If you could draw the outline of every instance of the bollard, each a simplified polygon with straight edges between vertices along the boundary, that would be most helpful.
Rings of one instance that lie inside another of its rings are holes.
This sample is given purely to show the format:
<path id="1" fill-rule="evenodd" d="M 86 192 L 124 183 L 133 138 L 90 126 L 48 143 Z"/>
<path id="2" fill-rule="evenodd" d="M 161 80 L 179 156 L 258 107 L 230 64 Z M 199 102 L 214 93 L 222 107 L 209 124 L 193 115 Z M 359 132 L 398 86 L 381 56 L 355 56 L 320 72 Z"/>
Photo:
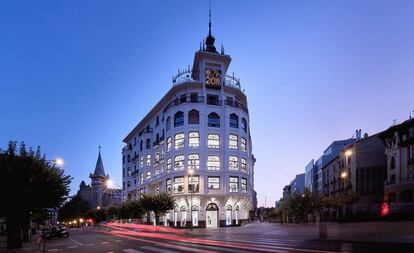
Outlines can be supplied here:
<path id="1" fill-rule="evenodd" d="M 327 223 L 323 222 L 320 222 L 319 225 L 319 239 L 327 239 Z"/>

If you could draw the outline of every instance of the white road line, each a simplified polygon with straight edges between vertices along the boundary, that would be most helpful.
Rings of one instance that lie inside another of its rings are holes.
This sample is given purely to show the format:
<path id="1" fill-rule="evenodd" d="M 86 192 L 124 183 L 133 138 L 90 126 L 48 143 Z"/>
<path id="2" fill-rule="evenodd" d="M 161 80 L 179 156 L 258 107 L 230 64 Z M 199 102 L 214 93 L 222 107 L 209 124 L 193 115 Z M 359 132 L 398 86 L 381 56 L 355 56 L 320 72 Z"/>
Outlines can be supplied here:
<path id="1" fill-rule="evenodd" d="M 101 244 L 109 244 L 111 242 L 103 241 L 105 242 L 101 242 Z"/>
<path id="2" fill-rule="evenodd" d="M 207 249 L 223 251 L 228 252 L 252 252 L 250 251 L 245 251 L 238 249 L 232 249 L 224 247 L 218 247 L 206 245 L 196 244 L 186 243 L 182 242 L 170 241 L 170 243 L 171 243 L 184 246 L 191 246 L 196 248 L 205 249 L 203 248 Z"/>
<path id="3" fill-rule="evenodd" d="M 69 239 L 75 243 L 79 246 L 83 246 L 84 244 L 74 239 L 69 237 Z"/>
<path id="4" fill-rule="evenodd" d="M 133 249 L 127 249 L 123 250 L 124 252 L 131 253 L 143 253 L 145 252 Z"/>
<path id="5" fill-rule="evenodd" d="M 91 244 L 86 244 L 86 246 L 92 246 L 96 244 L 93 243 L 89 243 Z"/>
<path id="6" fill-rule="evenodd" d="M 115 240 L 115 242 L 122 242 L 122 240 Z"/>
<path id="7" fill-rule="evenodd" d="M 68 246 L 70 247 L 66 247 L 69 249 L 77 248 L 79 246 Z"/>
<path id="8" fill-rule="evenodd" d="M 165 249 L 158 248 L 150 246 L 145 246 L 140 248 L 143 248 L 141 249 L 149 250 L 161 253 L 178 253 L 177 251 L 173 251 Z"/>
<path id="9" fill-rule="evenodd" d="M 58 249 L 49 249 L 48 252 L 54 252 L 58 251 Z"/>

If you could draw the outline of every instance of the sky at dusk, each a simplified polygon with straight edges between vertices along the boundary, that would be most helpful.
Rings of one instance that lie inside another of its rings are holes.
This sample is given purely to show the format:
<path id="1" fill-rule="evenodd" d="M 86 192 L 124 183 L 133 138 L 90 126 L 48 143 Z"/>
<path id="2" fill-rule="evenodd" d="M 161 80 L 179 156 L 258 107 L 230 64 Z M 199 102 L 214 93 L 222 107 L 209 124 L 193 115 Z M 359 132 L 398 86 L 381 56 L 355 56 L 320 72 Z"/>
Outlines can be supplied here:
<path id="1" fill-rule="evenodd" d="M 357 128 L 372 134 L 388 128 L 395 120 L 401 122 L 408 118 L 410 110 L 414 110 L 414 1 L 349 1 L 275 1 L 224 1 L 212 0 L 213 31 L 217 48 L 222 42 L 232 61 L 229 71 L 239 77 L 249 101 L 253 152 L 257 159 L 255 170 L 255 188 L 258 193 L 259 205 L 263 205 L 266 195 L 268 207 L 281 197 L 283 186 L 289 183 L 295 175 L 304 172 L 305 165 L 313 158 L 317 159 L 333 140 L 350 138 Z M 208 31 L 208 1 L 63 1 L 1 1 L 0 9 L 0 147 L 6 147 L 9 140 L 25 141 L 30 147 L 40 145 L 49 158 L 62 157 L 65 161 L 64 170 L 74 177 L 71 194 L 75 194 L 82 179 L 89 183 L 89 173 L 93 172 L 98 154 L 98 146 L 102 145 L 102 156 L 106 172 L 118 185 L 122 185 L 121 141 L 172 86 L 171 76 L 179 69 L 192 65 L 194 54 Z"/>

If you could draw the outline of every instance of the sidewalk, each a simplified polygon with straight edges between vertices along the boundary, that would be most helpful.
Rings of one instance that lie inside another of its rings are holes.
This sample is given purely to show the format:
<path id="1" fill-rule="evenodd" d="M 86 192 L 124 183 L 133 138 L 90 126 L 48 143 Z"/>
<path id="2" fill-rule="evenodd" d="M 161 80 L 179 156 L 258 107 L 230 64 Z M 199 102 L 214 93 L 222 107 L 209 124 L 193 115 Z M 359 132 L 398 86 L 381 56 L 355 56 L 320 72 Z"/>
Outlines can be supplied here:
<path id="1" fill-rule="evenodd" d="M 7 247 L 6 238 L 7 240 L 6 236 L 0 236 L 0 253 L 6 252 L 10 253 L 9 252 L 13 253 L 28 252 L 32 253 L 35 252 L 39 252 L 39 248 L 38 241 L 40 239 L 40 235 L 39 233 L 32 236 L 29 242 L 26 242 L 22 244 L 22 248 L 20 249 L 7 250 L 6 245 Z"/>

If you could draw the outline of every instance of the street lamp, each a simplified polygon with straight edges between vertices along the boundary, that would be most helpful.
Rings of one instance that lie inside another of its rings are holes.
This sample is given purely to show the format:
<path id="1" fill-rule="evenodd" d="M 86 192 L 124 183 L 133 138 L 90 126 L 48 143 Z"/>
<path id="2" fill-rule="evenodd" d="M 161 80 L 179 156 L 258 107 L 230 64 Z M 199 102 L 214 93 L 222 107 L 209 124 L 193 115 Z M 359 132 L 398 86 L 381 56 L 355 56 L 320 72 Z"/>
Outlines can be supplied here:
<path id="1" fill-rule="evenodd" d="M 193 169 L 189 169 L 188 171 L 190 175 L 190 182 L 189 186 L 190 196 L 190 205 L 191 221 L 191 230 L 193 230 L 193 213 L 192 209 L 193 203 L 193 199 L 194 185 L 192 184 L 193 182 L 193 171 L 194 173 Z"/>
<path id="2" fill-rule="evenodd" d="M 342 171 L 344 172 L 341 172 L 340 176 L 342 179 L 346 179 L 348 177 L 348 173 L 346 171 Z"/>
<path id="3" fill-rule="evenodd" d="M 353 150 L 349 149 L 345 151 L 345 155 L 348 157 L 352 155 L 352 151 Z"/>

